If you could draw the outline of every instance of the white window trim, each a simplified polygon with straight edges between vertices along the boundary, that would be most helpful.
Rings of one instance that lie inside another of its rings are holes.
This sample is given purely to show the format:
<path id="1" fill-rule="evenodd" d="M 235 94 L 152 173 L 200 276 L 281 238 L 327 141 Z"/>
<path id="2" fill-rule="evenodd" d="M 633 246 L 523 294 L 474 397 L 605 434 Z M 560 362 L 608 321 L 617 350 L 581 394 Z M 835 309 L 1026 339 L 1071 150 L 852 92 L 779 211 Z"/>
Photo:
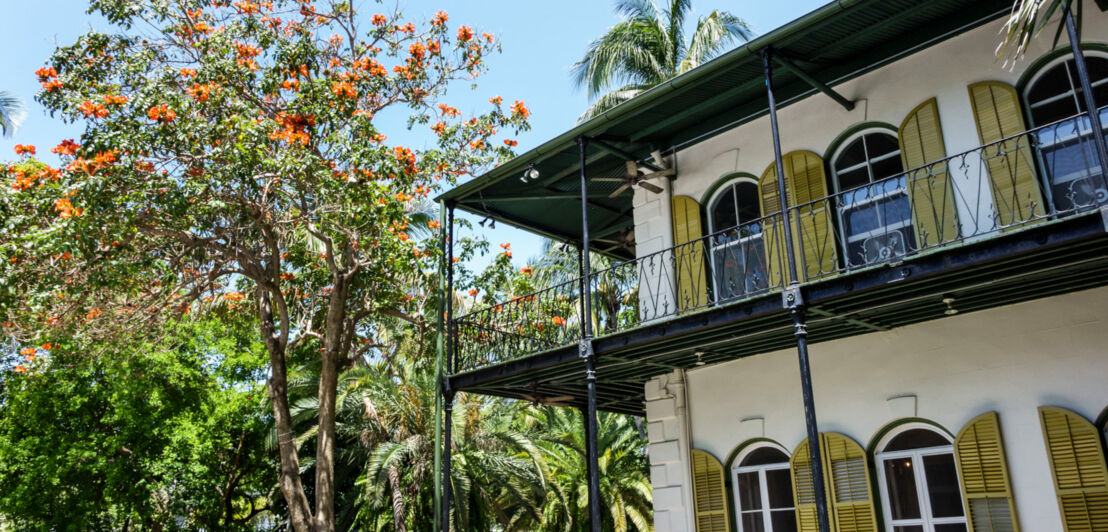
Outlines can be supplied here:
<path id="1" fill-rule="evenodd" d="M 1026 84 L 1023 91 L 1019 96 L 1026 111 L 1026 116 L 1032 129 L 1046 125 L 1031 123 L 1031 112 L 1033 108 L 1065 98 L 1073 98 L 1079 110 L 1083 104 L 1075 91 L 1080 82 L 1073 80 L 1067 68 L 1065 71 L 1071 88 L 1062 93 L 1033 104 L 1029 97 L 1030 91 L 1046 74 L 1059 65 L 1073 59 L 1073 53 L 1065 53 L 1039 67 Z M 1054 209 L 1054 186 L 1087 178 L 1102 173 L 1094 155 L 1088 167 L 1071 174 L 1050 176 L 1049 180 L 1044 178 L 1040 179 L 1047 200 Z M 1034 151 L 1042 168 L 1048 167 L 1044 158 L 1044 152 L 1059 144 L 1064 144 L 1075 139 L 1092 138 L 1091 122 L 1087 119 L 1080 119 L 1075 126 L 1076 133 L 1055 137 L 1049 141 L 1045 141 Z M 1108 61 L 1108 54 L 1094 50 L 1082 50 L 1085 57 L 1094 56 Z M 1094 88 L 1108 83 L 1108 78 L 1091 82 Z"/>
<path id="2" fill-rule="evenodd" d="M 722 194 L 733 187 L 736 183 L 743 182 L 748 182 L 752 184 L 758 189 L 758 181 L 754 178 L 744 175 L 728 179 L 715 190 L 706 203 L 706 209 L 708 230 L 708 234 L 714 234 L 715 232 L 730 228 L 718 228 L 714 227 L 713 213 L 716 202 Z M 745 222 L 741 220 L 738 220 L 740 226 L 750 221 Z"/>
<path id="3" fill-rule="evenodd" d="M 1038 68 L 1025 85 L 1023 92 L 1019 95 L 1028 112 L 1035 106 L 1053 102 L 1066 97 L 1072 97 L 1078 101 L 1076 93 L 1073 89 L 1034 104 L 1029 100 L 1029 92 L 1041 79 L 1044 75 L 1055 67 L 1064 62 L 1073 59 L 1073 54 L 1068 52 L 1055 58 Z M 1095 50 L 1083 49 L 1083 55 L 1087 57 L 1092 56 L 1108 60 L 1108 54 Z M 1095 88 L 1108 83 L 1108 79 L 1093 82 L 1092 84 Z M 1030 127 L 1038 127 L 1046 124 L 1034 124 Z M 1071 80 L 1071 87 L 1075 86 L 1076 80 Z M 1084 101 L 1079 103 L 1083 105 Z"/>
<path id="4" fill-rule="evenodd" d="M 871 231 L 847 234 L 845 213 L 851 210 L 861 208 L 867 204 L 889 199 L 895 200 L 898 195 L 907 199 L 907 191 L 906 182 L 902 187 L 892 190 L 887 190 L 870 198 L 849 204 L 844 204 L 843 200 L 845 197 L 839 183 L 839 172 L 836 168 L 836 162 L 843 152 L 859 139 L 869 134 L 880 133 L 895 137 L 895 132 L 883 127 L 868 127 L 855 132 L 839 143 L 828 164 L 831 174 L 836 200 L 834 201 L 843 256 L 847 264 L 852 267 L 867 266 L 863 263 L 855 263 L 849 252 L 849 244 L 911 226 L 911 220 L 886 223 Z M 899 144 L 896 151 L 871 159 L 863 143 L 866 159 L 862 162 L 844 169 L 844 172 L 866 167 L 869 180 L 868 185 L 862 186 L 870 186 L 877 182 L 895 178 L 893 176 L 877 179 L 873 176 L 872 163 L 900 156 Z"/>
<path id="5" fill-rule="evenodd" d="M 767 532 L 773 532 L 766 478 L 766 471 L 789 470 L 791 466 L 789 460 L 781 463 L 767 464 L 748 466 L 733 466 L 731 470 L 731 477 L 733 489 L 734 507 L 736 514 L 736 526 L 737 532 L 750 532 L 744 530 L 742 519 L 743 514 L 758 512 L 762 514 L 764 527 Z M 753 510 L 743 510 L 740 499 L 738 475 L 757 471 L 759 480 L 759 489 L 761 497 L 761 509 Z M 787 459 L 790 455 L 785 449 L 775 444 L 769 442 L 750 446 L 742 451 L 734 460 L 734 464 L 740 464 L 750 453 L 763 448 L 770 448 L 780 451 Z M 776 511 L 789 510 L 795 511 L 795 500 L 794 506 L 771 509 Z"/>
<path id="6" fill-rule="evenodd" d="M 883 509 L 885 528 L 890 531 L 902 526 L 921 526 L 925 532 L 934 532 L 934 525 L 955 524 L 964 524 L 968 528 L 966 510 L 963 506 L 963 517 L 931 518 L 932 513 L 923 462 L 923 457 L 947 454 L 953 455 L 953 442 L 949 435 L 930 424 L 914 422 L 899 426 L 882 437 L 877 448 L 882 450 L 897 436 L 907 431 L 917 429 L 927 430 L 939 435 L 951 444 L 946 445 L 897 451 L 875 453 L 875 468 L 877 472 L 877 480 Z M 911 458 L 921 518 L 917 519 L 905 519 L 893 521 L 884 465 L 885 460 Z"/>

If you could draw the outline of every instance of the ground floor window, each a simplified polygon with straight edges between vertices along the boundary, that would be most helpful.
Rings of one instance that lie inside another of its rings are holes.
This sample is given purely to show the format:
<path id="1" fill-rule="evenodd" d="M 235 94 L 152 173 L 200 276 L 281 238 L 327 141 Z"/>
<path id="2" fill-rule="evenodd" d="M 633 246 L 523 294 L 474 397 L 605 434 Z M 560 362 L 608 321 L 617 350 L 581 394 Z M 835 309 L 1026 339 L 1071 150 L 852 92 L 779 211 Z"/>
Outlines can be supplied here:
<path id="1" fill-rule="evenodd" d="M 790 472 L 789 457 L 784 451 L 771 446 L 763 446 L 750 451 L 732 470 L 732 478 L 735 488 L 736 510 L 738 514 L 738 532 L 795 532 L 797 528 Z"/>
<path id="2" fill-rule="evenodd" d="M 924 428 L 910 428 L 892 436 L 876 455 L 879 486 L 883 503 L 886 528 L 891 532 L 965 532 L 967 528 L 951 440 L 936 431 Z"/>

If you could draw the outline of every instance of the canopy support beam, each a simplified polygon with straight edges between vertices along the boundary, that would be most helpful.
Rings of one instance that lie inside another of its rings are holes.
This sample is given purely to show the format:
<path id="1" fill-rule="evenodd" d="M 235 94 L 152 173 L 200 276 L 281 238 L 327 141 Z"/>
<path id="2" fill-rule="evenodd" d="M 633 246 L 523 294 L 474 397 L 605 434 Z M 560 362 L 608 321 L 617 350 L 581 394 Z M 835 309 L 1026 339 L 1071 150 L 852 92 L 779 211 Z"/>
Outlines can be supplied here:
<path id="1" fill-rule="evenodd" d="M 816 79 L 790 60 L 779 54 L 773 54 L 773 57 L 783 68 L 799 78 L 803 81 L 831 98 L 838 103 L 848 111 L 855 109 L 855 102 L 847 99 L 838 93 L 826 84 Z"/>
<path id="2" fill-rule="evenodd" d="M 656 172 L 664 170 L 651 162 L 647 161 L 639 162 L 637 157 L 634 155 L 603 140 L 592 138 L 588 140 L 601 149 L 620 157 L 628 161 L 636 162 L 642 166 L 649 168 L 652 171 Z"/>

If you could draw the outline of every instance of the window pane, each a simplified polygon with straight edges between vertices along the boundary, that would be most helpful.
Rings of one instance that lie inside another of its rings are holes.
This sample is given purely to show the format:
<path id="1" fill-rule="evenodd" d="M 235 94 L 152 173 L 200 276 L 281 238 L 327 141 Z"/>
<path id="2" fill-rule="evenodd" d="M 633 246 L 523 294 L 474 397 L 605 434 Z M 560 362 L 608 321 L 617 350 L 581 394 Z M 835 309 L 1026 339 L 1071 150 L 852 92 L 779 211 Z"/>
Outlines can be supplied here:
<path id="1" fill-rule="evenodd" d="M 735 184 L 736 201 L 739 214 L 739 223 L 745 224 L 761 217 L 759 201 L 759 191 L 758 187 L 755 183 L 748 181 L 741 181 Z"/>
<path id="2" fill-rule="evenodd" d="M 941 524 L 939 525 L 935 525 L 934 528 L 935 532 L 966 532 L 967 528 L 965 524 Z"/>
<path id="3" fill-rule="evenodd" d="M 742 514 L 742 527 L 744 532 L 764 532 L 765 530 L 763 516 L 761 512 L 755 512 L 753 513 L 746 513 Z"/>
<path id="4" fill-rule="evenodd" d="M 865 161 L 865 149 L 862 138 L 858 138 L 852 142 L 848 147 L 841 151 L 839 156 L 836 160 L 834 166 L 836 170 L 845 169 L 861 163 Z"/>
<path id="5" fill-rule="evenodd" d="M 734 203 L 734 188 L 728 185 L 726 191 L 718 197 L 712 207 L 712 231 L 716 232 L 730 228 L 737 225 L 737 221 Z"/>
<path id="6" fill-rule="evenodd" d="M 1028 92 L 1028 101 L 1033 105 L 1046 99 L 1056 96 L 1072 89 L 1063 63 L 1059 63 L 1038 78 Z"/>
<path id="7" fill-rule="evenodd" d="M 963 516 L 962 500 L 955 467 L 953 453 L 923 457 L 925 474 L 927 481 L 931 507 L 932 517 L 959 517 Z"/>
<path id="8" fill-rule="evenodd" d="M 761 509 L 761 490 L 758 472 L 750 472 L 738 474 L 738 494 L 740 510 L 752 510 Z"/>
<path id="9" fill-rule="evenodd" d="M 870 158 L 878 158 L 883 155 L 899 150 L 898 140 L 894 135 L 886 133 L 872 133 L 865 136 L 865 140 Z"/>
<path id="10" fill-rule="evenodd" d="M 920 509 L 915 479 L 910 458 L 884 460 L 883 465 L 885 471 L 888 500 L 890 511 L 894 520 L 921 518 Z"/>
<path id="11" fill-rule="evenodd" d="M 772 532 L 797 532 L 797 525 L 795 517 L 795 512 L 792 510 L 781 510 L 771 512 Z"/>
<path id="12" fill-rule="evenodd" d="M 883 450 L 886 451 L 895 451 L 951 445 L 951 442 L 947 440 L 937 433 L 933 431 L 925 429 L 912 429 L 903 432 L 892 439 Z"/>
<path id="13" fill-rule="evenodd" d="M 1044 125 L 1059 120 L 1070 117 L 1078 113 L 1075 102 L 1071 97 L 1067 97 L 1039 106 L 1032 106 L 1031 110 L 1032 120 L 1035 125 Z"/>
<path id="14" fill-rule="evenodd" d="M 873 164 L 873 171 L 875 180 L 881 179 L 899 174 L 904 171 L 901 160 L 899 156 L 895 156 L 883 160 L 877 161 Z"/>
<path id="15" fill-rule="evenodd" d="M 858 187 L 869 183 L 869 175 L 866 167 L 862 167 L 848 172 L 838 174 L 839 190 L 844 191 Z"/>
<path id="16" fill-rule="evenodd" d="M 912 526 L 897 526 L 893 528 L 894 532 L 923 532 L 923 527 L 918 525 L 914 525 Z"/>
<path id="17" fill-rule="evenodd" d="M 877 229 L 880 225 L 877 210 L 873 204 L 869 204 L 865 207 L 851 209 L 844 213 L 846 220 L 848 236 L 868 232 Z"/>
<path id="18" fill-rule="evenodd" d="M 741 462 L 741 466 L 765 465 L 770 464 L 780 464 L 789 462 L 789 458 L 786 454 L 775 448 L 771 447 L 760 447 L 747 455 Z"/>
<path id="19" fill-rule="evenodd" d="M 794 505 L 790 474 L 788 469 L 766 470 L 766 488 L 768 492 L 770 508 L 792 508 Z"/>

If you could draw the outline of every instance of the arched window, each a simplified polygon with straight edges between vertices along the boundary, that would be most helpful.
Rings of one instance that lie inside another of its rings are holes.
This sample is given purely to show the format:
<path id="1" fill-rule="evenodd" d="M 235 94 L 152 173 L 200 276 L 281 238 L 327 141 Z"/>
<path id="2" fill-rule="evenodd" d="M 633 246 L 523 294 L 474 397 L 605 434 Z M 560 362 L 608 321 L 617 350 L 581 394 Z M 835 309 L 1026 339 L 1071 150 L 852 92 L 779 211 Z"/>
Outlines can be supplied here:
<path id="1" fill-rule="evenodd" d="M 965 532 L 967 528 L 952 443 L 948 437 L 921 423 L 913 423 L 885 437 L 876 455 L 876 465 L 886 527 L 891 532 Z"/>
<path id="2" fill-rule="evenodd" d="M 861 131 L 848 138 L 832 157 L 831 168 L 835 191 L 838 195 L 837 207 L 845 260 L 848 267 L 860 266 L 889 260 L 913 250 L 916 245 L 905 178 L 900 175 L 903 171 L 897 137 L 890 131 L 875 128 Z"/>
<path id="3" fill-rule="evenodd" d="M 713 283 L 717 301 L 724 301 L 768 289 L 768 280 L 759 204 L 759 193 L 756 180 L 752 177 L 738 177 L 726 182 L 716 190 L 707 204 L 707 214 L 711 236 Z"/>
<path id="4" fill-rule="evenodd" d="M 1108 201 L 1108 191 L 1092 140 L 1092 128 L 1088 118 L 1063 120 L 1088 111 L 1072 55 L 1067 55 L 1050 62 L 1032 77 L 1024 93 L 1032 126 L 1042 126 L 1063 121 L 1041 130 L 1038 136 L 1039 157 L 1047 178 L 1049 199 L 1056 210 L 1063 211 Z M 1108 104 L 1108 57 L 1086 52 L 1086 62 L 1093 89 L 1094 102 L 1100 111 L 1101 122 L 1108 120 L 1108 109 L 1101 109 Z"/>
<path id="5" fill-rule="evenodd" d="M 771 444 L 764 444 L 751 449 L 741 456 L 732 470 L 736 512 L 739 532 L 795 532 L 797 527 L 790 472 L 789 456 L 785 451 Z"/>

